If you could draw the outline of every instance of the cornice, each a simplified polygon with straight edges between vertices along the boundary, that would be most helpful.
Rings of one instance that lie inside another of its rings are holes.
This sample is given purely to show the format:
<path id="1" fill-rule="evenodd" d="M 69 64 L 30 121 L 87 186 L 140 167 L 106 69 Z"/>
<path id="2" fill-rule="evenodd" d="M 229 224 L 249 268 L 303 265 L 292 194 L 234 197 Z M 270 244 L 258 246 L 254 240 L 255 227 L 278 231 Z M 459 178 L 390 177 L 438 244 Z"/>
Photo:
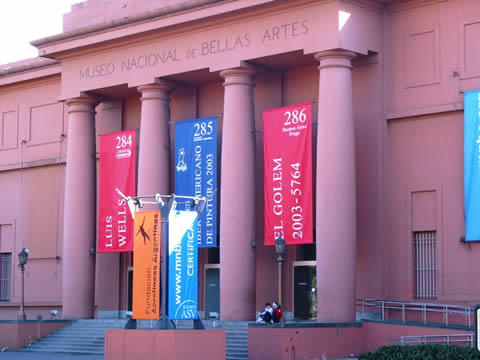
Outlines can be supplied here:
<path id="1" fill-rule="evenodd" d="M 101 24 L 70 32 L 30 42 L 39 49 L 39 56 L 54 58 L 58 58 L 61 53 L 73 51 L 81 51 L 81 48 L 90 47 L 101 44 L 103 46 L 109 43 L 123 41 L 129 38 L 138 38 L 138 36 L 154 32 L 162 31 L 162 35 L 169 28 L 177 27 L 188 23 L 194 23 L 215 16 L 220 16 L 255 6 L 278 1 L 279 0 L 227 0 L 219 2 L 215 1 L 204 5 L 186 9 L 182 11 L 174 12 L 169 12 L 162 15 L 151 16 L 140 19 L 127 21 L 124 23 L 120 20 L 108 23 L 111 25 Z"/>
<path id="2" fill-rule="evenodd" d="M 149 11 L 132 16 L 117 19 L 101 23 L 80 28 L 59 34 L 50 36 L 29 42 L 32 45 L 38 47 L 48 44 L 76 37 L 113 29 L 158 18 L 169 15 L 177 15 L 189 11 L 194 11 L 203 6 L 218 2 L 218 0 L 192 0 L 192 1 L 176 5 L 169 6 L 153 11 Z"/>
<path id="3" fill-rule="evenodd" d="M 364 8 L 378 13 L 382 13 L 386 10 L 386 6 L 377 2 L 376 2 L 369 0 L 338 0 L 341 2 Z"/>
<path id="4" fill-rule="evenodd" d="M 0 86 L 16 84 L 23 82 L 35 80 L 61 74 L 61 66 L 59 61 L 48 59 L 41 59 L 40 61 L 16 63 L 0 66 Z"/>
<path id="5" fill-rule="evenodd" d="M 413 1 L 398 2 L 387 6 L 387 10 L 389 13 L 393 13 L 407 10 L 420 7 L 431 5 L 448 1 L 449 0 L 411 0 Z"/>

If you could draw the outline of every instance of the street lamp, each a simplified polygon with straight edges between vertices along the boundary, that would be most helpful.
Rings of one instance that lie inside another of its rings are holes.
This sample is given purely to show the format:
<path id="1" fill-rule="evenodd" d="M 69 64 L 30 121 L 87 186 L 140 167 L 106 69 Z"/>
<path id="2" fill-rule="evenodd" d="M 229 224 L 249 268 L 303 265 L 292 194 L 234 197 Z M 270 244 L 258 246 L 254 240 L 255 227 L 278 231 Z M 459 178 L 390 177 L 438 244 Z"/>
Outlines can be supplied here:
<path id="1" fill-rule="evenodd" d="M 285 241 L 283 237 L 279 236 L 279 237 L 275 239 L 275 249 L 278 256 L 277 258 L 278 266 L 278 303 L 282 305 L 282 265 L 284 261 L 284 257 L 283 256 L 285 252 Z"/>
<path id="2" fill-rule="evenodd" d="M 21 270 L 22 275 L 21 278 L 21 302 L 20 309 L 18 315 L 18 319 L 21 320 L 26 320 L 26 315 L 24 309 L 24 276 L 25 266 L 27 262 L 28 258 L 28 255 L 30 251 L 28 248 L 23 248 L 18 254 L 19 259 L 19 263 L 18 266 Z"/>

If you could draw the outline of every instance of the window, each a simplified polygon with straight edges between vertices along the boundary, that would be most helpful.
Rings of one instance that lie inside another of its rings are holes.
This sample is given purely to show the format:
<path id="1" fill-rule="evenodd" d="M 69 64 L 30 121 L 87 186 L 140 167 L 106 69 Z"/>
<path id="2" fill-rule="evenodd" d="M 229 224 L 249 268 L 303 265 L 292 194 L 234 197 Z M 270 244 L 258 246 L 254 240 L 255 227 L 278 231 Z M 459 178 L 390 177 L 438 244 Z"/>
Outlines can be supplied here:
<path id="1" fill-rule="evenodd" d="M 0 253 L 0 302 L 10 301 L 11 267 L 11 253 Z"/>
<path id="2" fill-rule="evenodd" d="M 437 256 L 436 231 L 423 231 L 421 232 L 414 232 L 414 255 L 414 270 L 415 292 L 415 298 L 420 299 L 435 299 L 437 296 Z"/>

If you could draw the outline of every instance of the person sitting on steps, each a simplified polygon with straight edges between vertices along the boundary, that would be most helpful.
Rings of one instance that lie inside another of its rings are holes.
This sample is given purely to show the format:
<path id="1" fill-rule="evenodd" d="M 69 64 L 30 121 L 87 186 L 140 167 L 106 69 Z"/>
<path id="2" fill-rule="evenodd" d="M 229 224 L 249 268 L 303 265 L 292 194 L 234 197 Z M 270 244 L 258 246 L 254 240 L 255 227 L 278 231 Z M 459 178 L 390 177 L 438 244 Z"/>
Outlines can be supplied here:
<path id="1" fill-rule="evenodd" d="M 259 317 L 256 322 L 259 323 L 273 323 L 273 309 L 270 303 L 266 302 L 265 307 L 262 311 L 259 312 Z"/>
<path id="2" fill-rule="evenodd" d="M 283 312 L 282 312 L 280 304 L 279 304 L 275 302 L 272 303 L 273 313 L 273 321 L 274 323 L 283 322 Z"/>

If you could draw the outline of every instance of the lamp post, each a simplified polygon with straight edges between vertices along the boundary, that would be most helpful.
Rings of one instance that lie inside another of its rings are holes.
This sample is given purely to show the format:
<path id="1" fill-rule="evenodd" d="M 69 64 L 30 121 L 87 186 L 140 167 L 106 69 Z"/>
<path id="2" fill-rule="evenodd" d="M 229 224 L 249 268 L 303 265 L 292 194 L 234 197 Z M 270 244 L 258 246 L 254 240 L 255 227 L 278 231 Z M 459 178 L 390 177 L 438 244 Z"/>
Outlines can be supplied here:
<path id="1" fill-rule="evenodd" d="M 21 320 L 26 320 L 26 315 L 24 309 L 24 276 L 25 266 L 27 262 L 28 258 L 28 255 L 30 251 L 28 248 L 23 248 L 18 254 L 19 259 L 19 263 L 18 266 L 21 270 L 22 275 L 21 278 L 21 300 L 20 309 L 18 315 L 18 319 Z"/>
<path id="2" fill-rule="evenodd" d="M 282 304 L 282 265 L 284 261 L 284 257 L 283 256 L 285 252 L 285 240 L 280 235 L 279 237 L 275 239 L 275 249 L 278 256 L 277 258 L 278 266 L 278 303 Z"/>

